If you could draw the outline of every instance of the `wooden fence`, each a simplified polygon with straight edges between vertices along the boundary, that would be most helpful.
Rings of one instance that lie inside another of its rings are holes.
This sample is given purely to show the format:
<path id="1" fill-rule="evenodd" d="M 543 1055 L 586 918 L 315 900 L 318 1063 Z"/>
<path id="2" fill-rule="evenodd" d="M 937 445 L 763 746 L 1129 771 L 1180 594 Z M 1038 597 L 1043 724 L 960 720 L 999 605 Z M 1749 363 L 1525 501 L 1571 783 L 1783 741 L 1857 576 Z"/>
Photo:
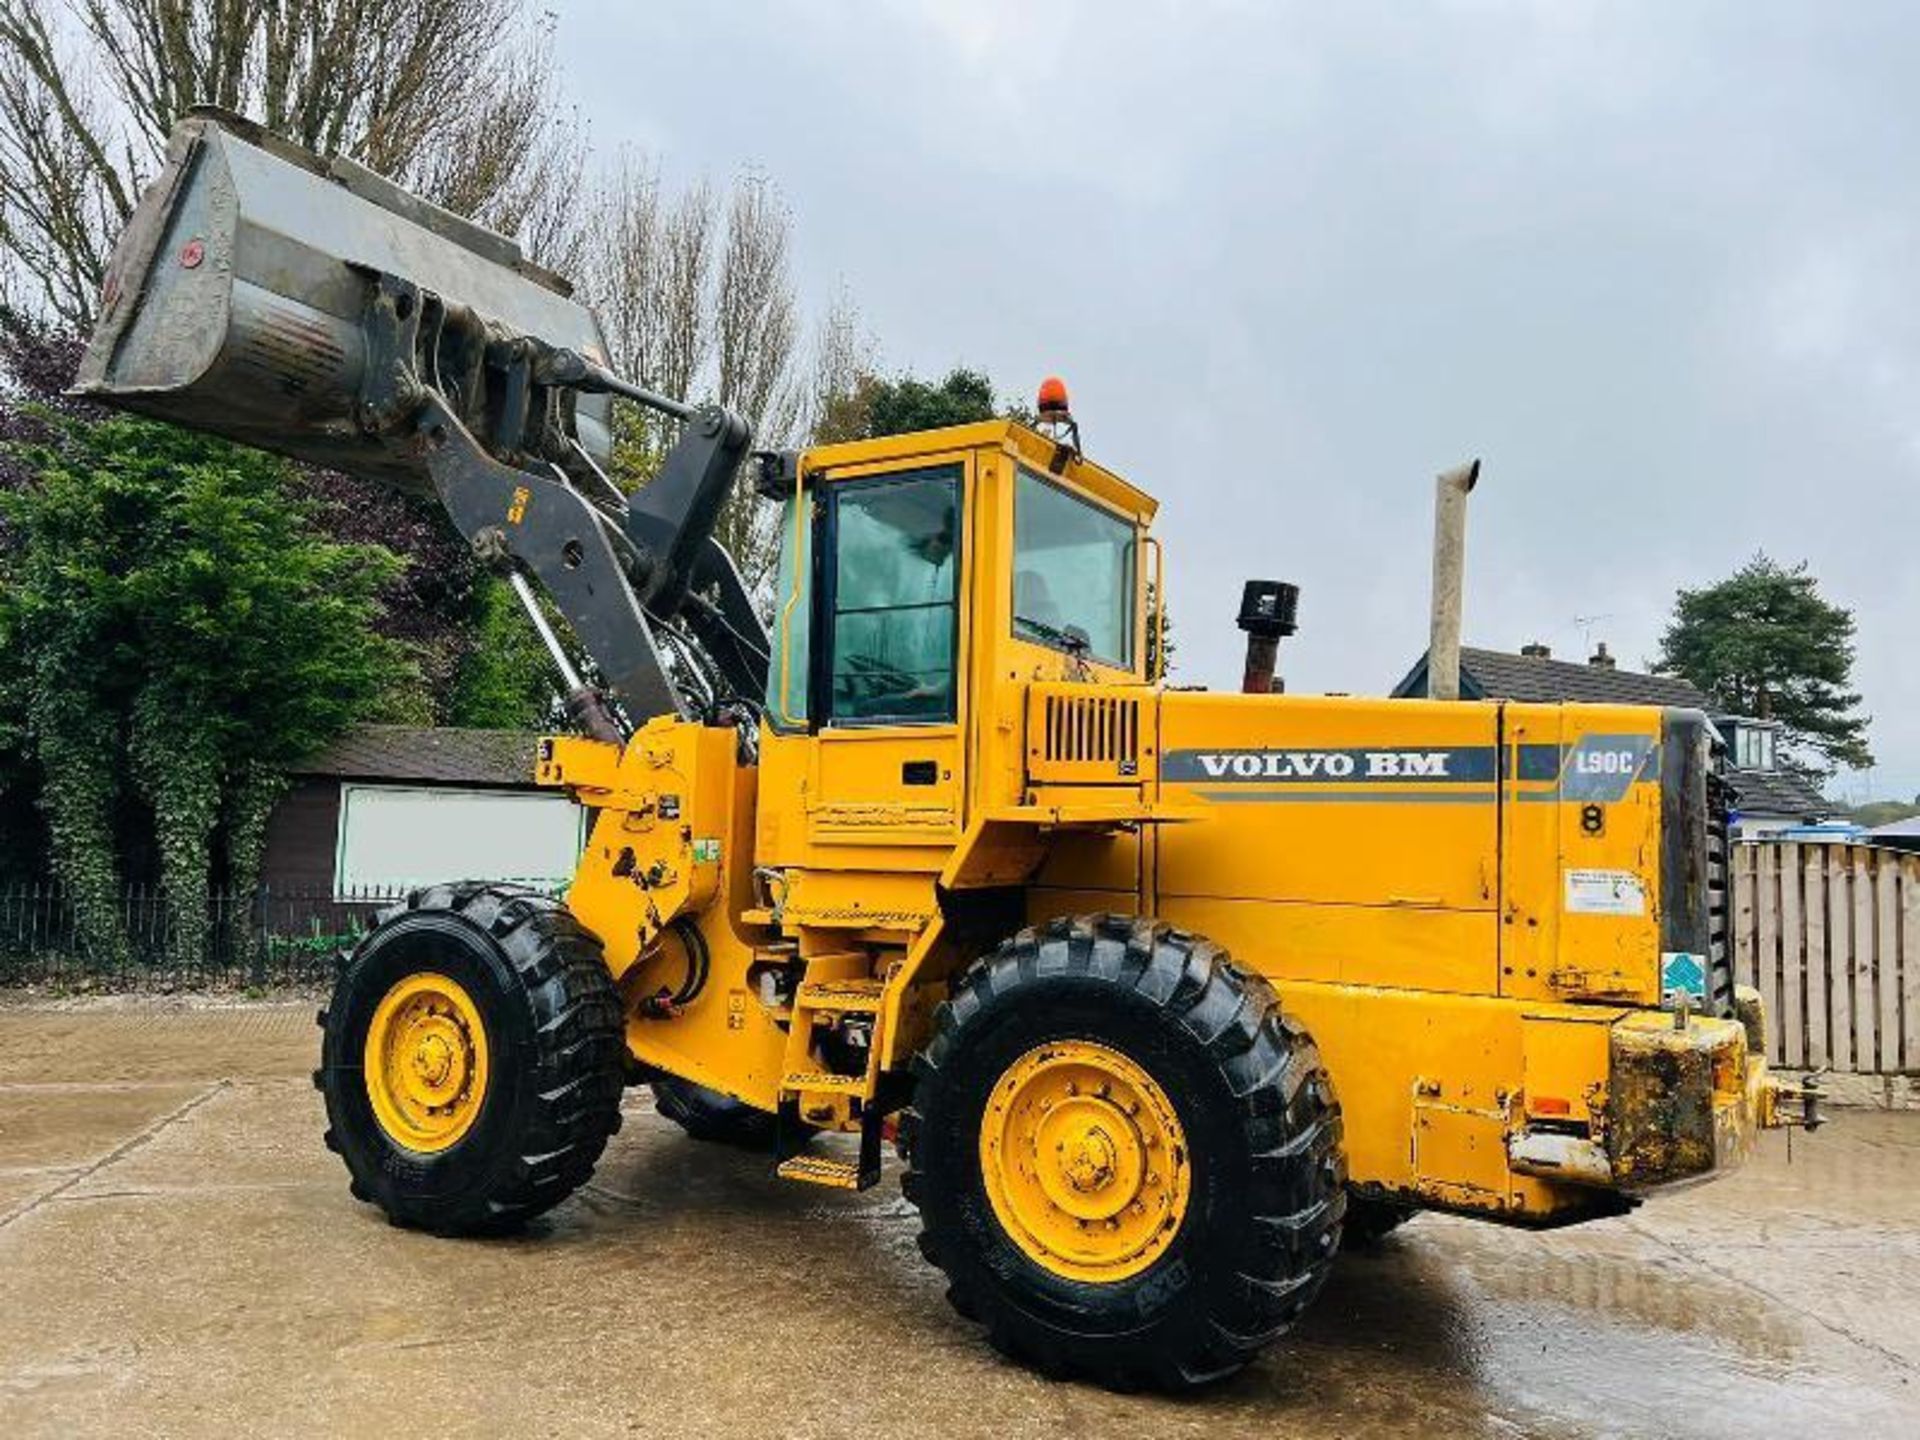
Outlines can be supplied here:
<path id="1" fill-rule="evenodd" d="M 1771 1062 L 1786 1067 L 1885 1076 L 1920 1074 L 1920 854 L 1841 843 L 1752 842 L 1734 846 L 1733 948 L 1736 979 L 1761 991 L 1769 1018 Z"/>

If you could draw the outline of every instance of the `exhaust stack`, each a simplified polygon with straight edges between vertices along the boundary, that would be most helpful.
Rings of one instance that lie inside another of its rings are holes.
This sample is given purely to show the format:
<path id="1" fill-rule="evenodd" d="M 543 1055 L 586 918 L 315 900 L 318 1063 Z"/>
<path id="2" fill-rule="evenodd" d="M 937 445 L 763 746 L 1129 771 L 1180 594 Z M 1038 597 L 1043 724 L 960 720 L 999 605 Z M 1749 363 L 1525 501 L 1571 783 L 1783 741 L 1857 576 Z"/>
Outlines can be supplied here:
<path id="1" fill-rule="evenodd" d="M 1460 693 L 1460 652 L 1467 498 L 1477 482 L 1481 462 L 1476 459 L 1437 476 L 1433 552 L 1432 593 L 1428 658 L 1428 698 L 1458 701 Z"/>
<path id="2" fill-rule="evenodd" d="M 1242 693 L 1253 694 L 1277 693 L 1284 690 L 1284 681 L 1276 678 L 1277 649 L 1280 638 L 1295 633 L 1299 587 L 1285 582 L 1253 580 L 1245 583 L 1237 624 L 1248 636 Z"/>

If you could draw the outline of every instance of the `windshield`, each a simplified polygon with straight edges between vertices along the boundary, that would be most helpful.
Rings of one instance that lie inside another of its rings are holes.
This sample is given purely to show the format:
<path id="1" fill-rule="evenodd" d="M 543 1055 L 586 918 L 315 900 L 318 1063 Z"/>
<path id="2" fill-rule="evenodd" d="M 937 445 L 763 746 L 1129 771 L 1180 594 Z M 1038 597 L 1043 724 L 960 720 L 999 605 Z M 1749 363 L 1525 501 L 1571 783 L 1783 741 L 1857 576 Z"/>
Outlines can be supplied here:
<path id="1" fill-rule="evenodd" d="M 1135 603 L 1134 559 L 1137 536 L 1133 525 L 1074 496 L 1024 468 L 1017 478 L 1015 501 L 1014 632 L 1017 637 L 1075 653 L 1120 668 L 1132 668 Z"/>

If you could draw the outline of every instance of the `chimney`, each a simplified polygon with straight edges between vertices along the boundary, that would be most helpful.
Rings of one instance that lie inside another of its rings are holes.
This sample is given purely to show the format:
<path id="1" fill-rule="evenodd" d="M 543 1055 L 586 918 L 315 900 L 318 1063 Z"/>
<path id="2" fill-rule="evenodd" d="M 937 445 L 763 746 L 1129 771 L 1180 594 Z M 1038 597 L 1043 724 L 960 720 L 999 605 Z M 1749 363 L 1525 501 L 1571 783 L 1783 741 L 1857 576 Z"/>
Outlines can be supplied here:
<path id="1" fill-rule="evenodd" d="M 1551 658 L 1551 648 L 1542 642 L 1534 641 L 1522 646 L 1519 653 L 1524 657 L 1543 659 Z"/>
<path id="2" fill-rule="evenodd" d="M 1595 653 L 1591 655 L 1588 662 L 1591 667 L 1610 671 L 1616 669 L 1616 660 L 1609 652 L 1605 642 L 1599 642 L 1596 647 Z"/>

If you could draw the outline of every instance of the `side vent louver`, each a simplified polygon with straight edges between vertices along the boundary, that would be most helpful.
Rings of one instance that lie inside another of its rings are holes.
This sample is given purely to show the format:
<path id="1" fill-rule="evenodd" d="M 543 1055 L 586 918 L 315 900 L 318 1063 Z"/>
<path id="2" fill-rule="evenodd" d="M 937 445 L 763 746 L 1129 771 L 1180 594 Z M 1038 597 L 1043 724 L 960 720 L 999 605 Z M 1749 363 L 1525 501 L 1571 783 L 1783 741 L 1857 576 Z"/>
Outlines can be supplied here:
<path id="1" fill-rule="evenodd" d="M 1030 773 L 1041 783 L 1111 783 L 1133 781 L 1139 777 L 1142 751 L 1142 698 L 1136 694 L 1114 694 L 1078 687 L 1037 692 L 1030 720 Z"/>

